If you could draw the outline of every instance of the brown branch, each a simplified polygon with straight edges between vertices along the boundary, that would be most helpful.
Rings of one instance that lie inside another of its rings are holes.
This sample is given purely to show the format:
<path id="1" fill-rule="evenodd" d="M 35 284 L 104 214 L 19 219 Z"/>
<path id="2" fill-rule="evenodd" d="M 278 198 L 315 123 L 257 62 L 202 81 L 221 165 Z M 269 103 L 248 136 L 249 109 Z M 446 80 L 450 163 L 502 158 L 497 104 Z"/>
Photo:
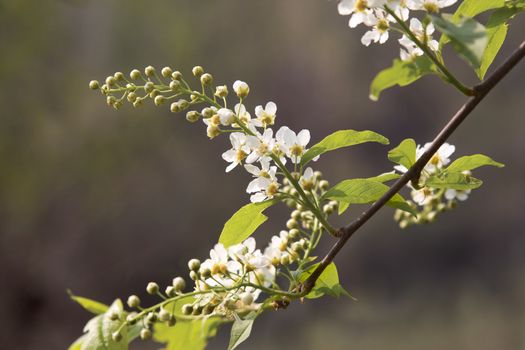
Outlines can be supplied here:
<path id="1" fill-rule="evenodd" d="M 475 95 L 468 100 L 450 120 L 434 139 L 429 148 L 403 176 L 397 180 L 389 190 L 377 201 L 372 205 L 351 223 L 337 230 L 341 233 L 341 238 L 336 242 L 318 266 L 305 282 L 302 287 L 302 294 L 307 294 L 314 286 L 320 275 L 331 262 L 354 233 L 379 211 L 384 205 L 410 181 L 417 178 L 424 167 L 432 157 L 459 126 L 470 114 L 475 108 L 486 96 L 516 65 L 521 60 L 525 57 L 525 40 L 513 54 L 484 81 L 480 84 L 474 87 L 474 91 Z"/>

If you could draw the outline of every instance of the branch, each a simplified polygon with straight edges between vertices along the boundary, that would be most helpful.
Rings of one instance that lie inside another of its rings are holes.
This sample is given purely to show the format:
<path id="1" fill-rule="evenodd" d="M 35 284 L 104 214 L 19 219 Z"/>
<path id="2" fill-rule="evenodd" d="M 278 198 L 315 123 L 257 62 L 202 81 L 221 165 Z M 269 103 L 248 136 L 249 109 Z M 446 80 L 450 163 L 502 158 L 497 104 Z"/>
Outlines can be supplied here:
<path id="1" fill-rule="evenodd" d="M 384 205 L 410 181 L 417 178 L 424 167 L 432 157 L 452 134 L 496 85 L 525 57 L 525 40 L 518 48 L 496 71 L 480 84 L 474 87 L 474 96 L 469 99 L 456 113 L 434 139 L 430 147 L 402 177 L 398 179 L 388 191 L 377 201 L 352 222 L 338 230 L 341 238 L 336 242 L 315 270 L 303 284 L 301 294 L 306 295 L 314 286 L 320 275 L 331 262 L 354 233 L 379 211 Z"/>

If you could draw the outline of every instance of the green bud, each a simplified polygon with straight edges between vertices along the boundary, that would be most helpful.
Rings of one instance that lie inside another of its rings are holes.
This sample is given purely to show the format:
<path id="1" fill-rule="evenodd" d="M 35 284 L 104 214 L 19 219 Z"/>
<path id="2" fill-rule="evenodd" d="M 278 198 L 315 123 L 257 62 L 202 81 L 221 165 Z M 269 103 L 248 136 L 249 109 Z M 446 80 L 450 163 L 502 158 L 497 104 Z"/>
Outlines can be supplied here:
<path id="1" fill-rule="evenodd" d="M 322 177 L 322 173 L 319 171 L 315 171 L 314 174 L 314 176 L 316 180 L 320 180 Z"/>
<path id="2" fill-rule="evenodd" d="M 146 322 L 149 323 L 153 323 L 157 321 L 158 317 L 156 313 L 155 312 L 151 312 L 147 314 L 146 318 Z"/>
<path id="3" fill-rule="evenodd" d="M 157 283 L 153 282 L 149 282 L 146 289 L 147 293 L 151 295 L 157 294 L 159 291 L 159 287 Z"/>
<path id="4" fill-rule="evenodd" d="M 202 313 L 202 314 L 207 315 L 212 314 L 214 310 L 216 306 L 215 306 L 211 304 L 208 304 L 203 308 Z"/>
<path id="5" fill-rule="evenodd" d="M 301 216 L 301 211 L 298 210 L 294 210 L 291 214 L 291 218 L 296 219 L 294 220 L 299 220 Z"/>
<path id="6" fill-rule="evenodd" d="M 109 106 L 113 106 L 116 101 L 116 99 L 113 95 L 107 97 L 106 101 L 108 105 Z"/>
<path id="7" fill-rule="evenodd" d="M 114 78 L 118 81 L 123 81 L 125 80 L 124 75 L 122 72 L 117 72 L 114 74 Z"/>
<path id="8" fill-rule="evenodd" d="M 120 317 L 118 312 L 114 310 L 112 310 L 109 315 L 110 320 L 115 321 L 119 319 Z"/>
<path id="9" fill-rule="evenodd" d="M 147 328 L 143 328 L 140 333 L 140 338 L 143 340 L 147 340 L 151 339 L 152 335 L 152 332 Z"/>
<path id="10" fill-rule="evenodd" d="M 166 99 L 163 95 L 159 95 L 154 98 L 154 102 L 156 106 L 159 106 L 165 103 Z M 156 91 L 155 89 L 154 91 Z"/>
<path id="11" fill-rule="evenodd" d="M 211 118 L 215 113 L 214 109 L 210 108 L 211 107 L 207 107 L 202 110 L 202 114 L 204 118 Z"/>
<path id="12" fill-rule="evenodd" d="M 299 237 L 300 233 L 300 231 L 298 229 L 294 228 L 289 231 L 289 237 L 292 239 L 297 239 Z"/>
<path id="13" fill-rule="evenodd" d="M 296 252 L 298 252 L 302 250 L 302 246 L 299 242 L 295 242 L 291 245 L 291 249 Z"/>
<path id="14" fill-rule="evenodd" d="M 177 277 L 173 279 L 173 286 L 176 291 L 179 292 L 185 289 L 186 285 L 186 284 L 185 280 L 181 277 Z"/>
<path id="15" fill-rule="evenodd" d="M 194 271 L 190 271 L 189 276 L 191 280 L 195 281 L 199 279 L 199 275 L 198 273 Z"/>
<path id="16" fill-rule="evenodd" d="M 179 90 L 181 83 L 179 81 L 175 80 L 174 80 L 170 82 L 169 86 L 172 91 L 177 92 Z"/>
<path id="17" fill-rule="evenodd" d="M 175 80 L 180 81 L 182 78 L 182 73 L 178 71 L 176 71 L 171 74 L 172 79 Z"/>
<path id="18" fill-rule="evenodd" d="M 216 90 L 214 95 L 220 98 L 225 98 L 228 94 L 228 89 L 226 85 L 222 85 L 224 86 L 218 86 L 217 85 Z"/>
<path id="19" fill-rule="evenodd" d="M 329 187 L 329 182 L 325 180 L 321 180 L 319 184 L 319 187 L 322 189 L 320 190 L 326 191 Z"/>
<path id="20" fill-rule="evenodd" d="M 99 82 L 96 80 L 91 80 L 89 84 L 89 88 L 93 90 L 98 90 L 100 87 Z"/>
<path id="21" fill-rule="evenodd" d="M 134 92 L 129 92 L 127 96 L 127 100 L 131 103 L 135 102 L 137 99 L 137 94 Z"/>
<path id="22" fill-rule="evenodd" d="M 182 306 L 182 313 L 185 315 L 190 315 L 193 311 L 193 306 L 190 304 L 186 304 Z"/>
<path id="23" fill-rule="evenodd" d="M 200 113 L 199 113 L 196 111 L 189 111 L 186 115 L 186 120 L 192 123 L 193 123 L 198 121 L 200 117 Z"/>
<path id="24" fill-rule="evenodd" d="M 140 306 L 140 301 L 139 297 L 135 295 L 132 295 L 128 297 L 127 301 L 127 305 L 131 308 L 136 308 Z"/>
<path id="25" fill-rule="evenodd" d="M 203 310 L 203 307 L 197 304 L 196 303 L 193 307 L 193 310 L 192 315 L 198 316 L 196 315 L 201 315 Z"/>
<path id="26" fill-rule="evenodd" d="M 137 320 L 135 318 L 137 315 L 137 313 L 133 312 L 129 314 L 128 314 L 126 318 L 126 322 L 127 320 L 128 324 L 133 325 L 135 324 Z"/>
<path id="27" fill-rule="evenodd" d="M 189 103 L 189 102 L 183 99 L 180 100 L 176 102 L 180 105 L 181 110 L 184 110 L 188 108 L 190 104 Z"/>
<path id="28" fill-rule="evenodd" d="M 201 265 L 200 261 L 197 259 L 191 259 L 188 263 L 188 268 L 192 271 L 198 271 Z"/>
<path id="29" fill-rule="evenodd" d="M 140 78 L 141 76 L 141 74 L 139 70 L 135 69 L 130 72 L 130 77 L 132 80 L 136 80 Z"/>
<path id="30" fill-rule="evenodd" d="M 203 278 L 206 279 L 211 277 L 211 270 L 208 268 L 203 268 L 205 269 L 201 269 L 200 273 Z"/>
<path id="31" fill-rule="evenodd" d="M 126 88 L 131 92 L 137 91 L 136 90 L 136 85 L 128 83 L 127 85 L 126 83 Z"/>
<path id="32" fill-rule="evenodd" d="M 105 81 L 106 84 L 110 87 L 114 86 L 115 85 L 117 81 L 116 80 L 113 76 L 108 76 Z"/>
<path id="33" fill-rule="evenodd" d="M 144 85 L 144 89 L 146 93 L 149 93 L 153 91 L 154 89 L 154 83 L 152 82 L 148 82 Z"/>
<path id="34" fill-rule="evenodd" d="M 159 312 L 159 320 L 163 322 L 165 322 L 169 320 L 171 315 L 167 310 L 163 309 L 162 308 Z"/>
<path id="35" fill-rule="evenodd" d="M 143 99 L 139 98 L 138 98 L 133 102 L 133 106 L 137 108 L 138 107 L 142 106 L 143 104 Z"/>
<path id="36" fill-rule="evenodd" d="M 116 331 L 112 333 L 112 339 L 116 342 L 118 342 L 122 340 L 122 335 L 120 331 Z"/>
<path id="37" fill-rule="evenodd" d="M 171 102 L 170 108 L 171 112 L 176 113 L 177 113 L 181 111 L 179 106 L 177 102 L 173 102 L 172 104 Z"/>
<path id="38" fill-rule="evenodd" d="M 323 211 L 324 213 L 329 215 L 333 213 L 334 211 L 333 207 L 329 204 L 325 204 L 323 207 Z"/>
<path id="39" fill-rule="evenodd" d="M 162 67 L 161 73 L 163 77 L 168 78 L 172 75 L 173 72 L 171 68 L 169 67 L 164 67 L 163 69 Z"/>
<path id="40" fill-rule="evenodd" d="M 285 253 L 281 255 L 280 262 L 282 265 L 286 265 L 290 264 L 291 260 L 290 262 L 290 255 Z"/>
<path id="41" fill-rule="evenodd" d="M 195 77 L 199 77 L 204 73 L 204 69 L 200 66 L 195 66 L 194 68 L 193 66 L 192 73 Z"/>
<path id="42" fill-rule="evenodd" d="M 297 221 L 293 219 L 289 219 L 286 224 L 286 227 L 289 229 L 297 228 L 298 227 L 298 223 Z"/>
<path id="43" fill-rule="evenodd" d="M 170 298 L 175 296 L 176 294 L 175 288 L 172 286 L 167 286 L 165 290 L 165 294 L 169 297 L 170 297 Z"/>
<path id="44" fill-rule="evenodd" d="M 207 73 L 204 73 L 200 78 L 201 84 L 204 85 L 211 85 L 213 81 L 213 78 L 211 74 Z"/>
<path id="45" fill-rule="evenodd" d="M 154 89 L 148 94 L 151 99 L 153 99 L 159 95 L 160 94 L 159 90 L 155 89 Z"/>
<path id="46" fill-rule="evenodd" d="M 146 76 L 149 77 L 150 77 L 154 76 L 156 71 L 154 67 L 152 66 L 147 66 L 144 71 Z"/>
<path id="47" fill-rule="evenodd" d="M 251 305 L 253 303 L 254 299 L 253 294 L 249 292 L 245 292 L 240 295 L 240 300 L 241 300 L 243 304 L 247 305 Z"/>

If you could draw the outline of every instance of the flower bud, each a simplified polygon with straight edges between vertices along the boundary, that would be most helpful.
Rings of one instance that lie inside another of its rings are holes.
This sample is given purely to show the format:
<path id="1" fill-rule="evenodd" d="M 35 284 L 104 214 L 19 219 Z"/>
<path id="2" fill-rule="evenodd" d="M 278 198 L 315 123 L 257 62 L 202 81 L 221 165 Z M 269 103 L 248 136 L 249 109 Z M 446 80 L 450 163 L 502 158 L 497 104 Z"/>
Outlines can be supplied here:
<path id="1" fill-rule="evenodd" d="M 133 312 L 129 314 L 128 314 L 126 318 L 126 322 L 127 320 L 128 324 L 133 325 L 135 324 L 137 320 L 135 318 L 137 315 L 137 313 Z"/>
<path id="2" fill-rule="evenodd" d="M 131 103 L 135 102 L 137 99 L 137 94 L 134 92 L 129 92 L 127 96 L 127 100 Z"/>
<path id="3" fill-rule="evenodd" d="M 329 182 L 325 180 L 321 180 L 319 184 L 319 187 L 322 189 L 320 190 L 326 191 L 329 187 Z"/>
<path id="4" fill-rule="evenodd" d="M 169 67 L 164 67 L 163 69 L 162 67 L 161 73 L 163 77 L 168 78 L 172 75 L 173 72 L 171 68 Z"/>
<path id="5" fill-rule="evenodd" d="M 213 76 L 207 72 L 200 77 L 201 84 L 207 86 L 207 85 L 211 85 L 213 81 Z"/>
<path id="6" fill-rule="evenodd" d="M 149 77 L 150 77 L 154 76 L 156 71 L 154 67 L 152 66 L 147 66 L 144 71 L 146 76 Z"/>
<path id="7" fill-rule="evenodd" d="M 121 332 L 117 330 L 118 331 L 113 332 L 112 335 L 112 339 L 116 342 L 118 342 L 122 340 L 122 336 Z"/>
<path id="8" fill-rule="evenodd" d="M 89 84 L 89 88 L 93 90 L 98 90 L 100 87 L 99 82 L 96 80 L 91 80 Z"/>
<path id="9" fill-rule="evenodd" d="M 149 323 L 153 323 L 157 321 L 158 317 L 156 313 L 154 312 L 149 312 L 146 317 L 146 322 Z"/>
<path id="10" fill-rule="evenodd" d="M 243 304 L 247 305 L 251 305 L 253 303 L 254 299 L 254 297 L 252 293 L 249 292 L 245 292 L 240 295 L 240 300 L 241 300 Z"/>
<path id="11" fill-rule="evenodd" d="M 217 85 L 216 90 L 214 95 L 220 98 L 225 98 L 228 94 L 228 90 L 226 85 L 221 85 L 223 86 L 218 86 Z"/>
<path id="12" fill-rule="evenodd" d="M 297 221 L 293 219 L 289 219 L 286 224 L 286 227 L 289 229 L 297 228 L 298 226 L 298 225 Z"/>
<path id="13" fill-rule="evenodd" d="M 208 268 L 203 268 L 205 269 L 201 269 L 200 273 L 203 278 L 206 279 L 211 277 L 211 270 Z"/>
<path id="14" fill-rule="evenodd" d="M 174 80 L 180 81 L 182 78 L 182 73 L 178 71 L 176 71 L 171 74 L 171 78 Z"/>
<path id="15" fill-rule="evenodd" d="M 143 340 L 147 340 L 151 339 L 152 335 L 152 332 L 147 328 L 143 328 L 140 332 L 140 338 Z"/>
<path id="16" fill-rule="evenodd" d="M 173 279 L 173 286 L 175 289 L 175 291 L 179 292 L 185 289 L 186 285 L 186 284 L 185 280 L 181 277 L 177 277 Z"/>
<path id="17" fill-rule="evenodd" d="M 193 306 L 190 304 L 186 304 L 182 306 L 182 313 L 185 315 L 190 315 L 193 311 Z"/>
<path id="18" fill-rule="evenodd" d="M 198 316 L 196 315 L 201 315 L 203 310 L 203 307 L 197 304 L 195 304 L 194 306 L 193 304 L 193 308 L 192 315 Z"/>
<path id="19" fill-rule="evenodd" d="M 110 87 L 114 86 L 116 83 L 116 79 L 112 76 L 108 76 L 105 81 L 106 84 Z"/>
<path id="20" fill-rule="evenodd" d="M 202 314 L 207 315 L 212 314 L 216 306 L 211 304 L 208 304 L 203 308 L 202 313 Z"/>
<path id="21" fill-rule="evenodd" d="M 153 282 L 149 282 L 146 289 L 147 293 L 151 295 L 157 294 L 159 291 L 159 287 L 157 283 Z"/>
<path id="22" fill-rule="evenodd" d="M 289 231 L 289 237 L 292 239 L 297 239 L 299 237 L 300 233 L 300 231 L 298 229 L 294 228 Z"/>
<path id="23" fill-rule="evenodd" d="M 143 99 L 139 98 L 137 100 L 133 102 L 133 107 L 137 108 L 138 107 L 142 106 L 143 104 Z"/>
<path id="24" fill-rule="evenodd" d="M 165 103 L 166 99 L 163 95 L 159 95 L 154 98 L 154 102 L 156 106 L 159 106 Z M 156 91 L 155 89 L 154 91 Z"/>
<path id="25" fill-rule="evenodd" d="M 220 134 L 220 129 L 217 125 L 210 124 L 207 128 L 207 135 L 211 140 Z"/>
<path id="26" fill-rule="evenodd" d="M 165 322 L 169 320 L 171 315 L 167 310 L 163 309 L 162 308 L 159 312 L 159 320 L 163 322 Z"/>
<path id="27" fill-rule="evenodd" d="M 115 321 L 119 319 L 120 317 L 119 313 L 115 310 L 112 310 L 109 315 L 110 320 Z"/>
<path id="28" fill-rule="evenodd" d="M 194 271 L 190 271 L 189 276 L 191 280 L 195 281 L 199 279 L 199 275 L 198 273 Z"/>
<path id="29" fill-rule="evenodd" d="M 248 84 L 242 81 L 237 80 L 233 85 L 233 88 L 235 92 L 239 98 L 243 99 L 247 97 L 250 91 Z"/>
<path id="30" fill-rule="evenodd" d="M 295 252 L 300 252 L 302 250 L 302 246 L 299 242 L 295 242 L 291 245 L 291 249 Z"/>
<path id="31" fill-rule="evenodd" d="M 168 325 L 169 327 L 173 327 L 176 323 L 176 317 L 174 315 L 170 315 L 170 317 L 168 321 Z"/>
<path id="32" fill-rule="evenodd" d="M 291 218 L 296 219 L 294 220 L 299 220 L 301 216 L 301 211 L 298 210 L 294 210 L 291 214 Z"/>
<path id="33" fill-rule="evenodd" d="M 204 118 L 210 118 L 215 114 L 215 110 L 213 108 L 207 107 L 202 110 L 202 114 Z"/>
<path id="34" fill-rule="evenodd" d="M 321 180 L 322 176 L 322 173 L 319 171 L 315 171 L 314 174 L 314 178 L 317 180 Z"/>
<path id="35" fill-rule="evenodd" d="M 329 204 L 325 204 L 323 207 L 323 211 L 324 213 L 329 215 L 333 213 L 334 211 L 333 207 Z"/>
<path id="36" fill-rule="evenodd" d="M 282 255 L 280 259 L 280 263 L 283 265 L 287 265 L 290 264 L 291 260 L 290 262 L 290 255 L 286 253 L 282 254 Z"/>
<path id="37" fill-rule="evenodd" d="M 175 288 L 172 286 L 167 286 L 165 290 L 165 294 L 169 297 L 170 297 L 170 298 L 175 296 L 176 294 Z"/>
<path id="38" fill-rule="evenodd" d="M 199 113 L 196 111 L 188 111 L 186 115 L 186 120 L 189 122 L 193 123 L 198 121 L 200 117 L 200 113 Z"/>
<path id="39" fill-rule="evenodd" d="M 154 83 L 152 82 L 148 82 L 144 85 L 144 89 L 146 93 L 149 93 L 153 91 L 154 89 Z"/>
<path id="40" fill-rule="evenodd" d="M 114 74 L 114 78 L 118 81 L 123 81 L 125 80 L 124 75 L 122 72 L 117 72 Z"/>
<path id="41" fill-rule="evenodd" d="M 195 77 L 199 77 L 204 73 L 204 69 L 200 66 L 195 66 L 194 68 L 193 66 L 192 73 Z"/>
<path id="42" fill-rule="evenodd" d="M 181 111 L 179 106 L 177 102 L 173 102 L 172 104 L 171 102 L 170 108 L 171 112 L 176 113 L 177 113 Z"/>
<path id="43" fill-rule="evenodd" d="M 199 270 L 201 264 L 199 260 L 197 259 L 191 259 L 188 263 L 188 267 L 191 271 L 195 271 Z"/>
<path id="44" fill-rule="evenodd" d="M 132 80 L 136 80 L 140 78 L 141 76 L 141 74 L 139 70 L 135 69 L 130 72 L 130 77 Z"/>
<path id="45" fill-rule="evenodd" d="M 174 80 L 170 82 L 169 86 L 172 91 L 177 92 L 179 90 L 180 86 L 181 83 L 179 81 L 175 80 Z"/>

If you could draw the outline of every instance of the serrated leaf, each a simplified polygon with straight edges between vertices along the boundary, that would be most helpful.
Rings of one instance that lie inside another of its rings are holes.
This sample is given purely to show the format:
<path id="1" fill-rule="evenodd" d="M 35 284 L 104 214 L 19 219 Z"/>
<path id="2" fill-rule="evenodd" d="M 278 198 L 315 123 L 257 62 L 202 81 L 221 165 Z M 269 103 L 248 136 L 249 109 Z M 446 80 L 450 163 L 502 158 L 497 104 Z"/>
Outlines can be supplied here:
<path id="1" fill-rule="evenodd" d="M 250 335 L 254 321 L 257 315 L 255 312 L 249 314 L 243 319 L 237 317 L 232 325 L 230 339 L 229 343 L 228 350 L 232 350 L 234 349 L 248 338 Z"/>
<path id="2" fill-rule="evenodd" d="M 326 137 L 321 141 L 310 148 L 301 158 L 301 164 L 303 166 L 316 157 L 324 153 L 341 148 L 359 144 L 369 142 L 377 142 L 385 145 L 389 144 L 389 140 L 383 136 L 372 131 L 339 130 Z"/>
<path id="3" fill-rule="evenodd" d="M 219 240 L 225 247 L 240 243 L 253 234 L 257 228 L 267 220 L 267 217 L 262 212 L 277 202 L 277 200 L 270 200 L 260 203 L 251 203 L 244 206 L 235 213 L 225 224 L 221 233 Z"/>
<path id="4" fill-rule="evenodd" d="M 86 324 L 85 331 L 87 331 L 80 348 L 82 350 L 128 350 L 127 331 L 127 327 L 121 327 L 123 321 L 117 320 L 111 320 L 110 314 L 114 311 L 122 315 L 123 311 L 123 306 L 121 301 L 118 298 L 109 308 L 107 312 L 97 316 Z M 118 331 L 116 330 L 121 329 L 122 339 L 118 342 L 112 339 L 113 332 Z"/>
<path id="5" fill-rule="evenodd" d="M 342 295 L 352 298 L 352 297 L 341 285 L 339 280 L 338 273 L 335 263 L 330 263 L 325 269 L 322 273 L 317 280 L 315 285 L 311 292 L 305 298 L 311 299 L 315 299 L 320 297 L 324 295 L 329 295 L 335 297 L 339 297 Z M 316 269 L 319 264 L 315 264 L 302 273 L 299 279 L 303 283 L 312 273 Z"/>
<path id="6" fill-rule="evenodd" d="M 86 310 L 92 313 L 97 315 L 105 313 L 108 310 L 109 306 L 99 302 L 83 297 L 77 296 L 68 291 L 69 294 L 71 299 L 76 302 Z"/>
<path id="7" fill-rule="evenodd" d="M 436 16 L 430 16 L 435 27 L 449 38 L 452 43 L 453 47 L 457 53 L 476 69 L 480 67 L 483 54 L 488 43 L 487 30 L 483 25 L 472 18 L 464 18 L 457 20 L 454 19 L 452 15 L 445 14 L 440 17 Z"/>
<path id="8" fill-rule="evenodd" d="M 401 165 L 408 169 L 415 163 L 416 159 L 416 142 L 412 139 L 405 139 L 395 148 L 388 152 L 388 159 L 393 162 L 397 164 Z"/>
<path id="9" fill-rule="evenodd" d="M 153 336 L 155 341 L 165 344 L 164 350 L 204 350 L 208 342 L 208 338 L 215 336 L 218 328 L 222 321 L 215 317 L 202 320 L 188 321 L 178 320 L 174 327 L 170 327 L 164 323 L 156 323 L 154 327 L 154 332 Z"/>
<path id="10" fill-rule="evenodd" d="M 481 154 L 475 154 L 477 155 L 465 156 L 457 159 L 449 165 L 446 169 L 449 172 L 460 172 L 475 169 L 482 166 L 489 166 L 504 167 L 504 164 L 495 161 L 489 157 Z"/>
<path id="11" fill-rule="evenodd" d="M 426 180 L 425 185 L 432 188 L 443 189 L 466 190 L 479 188 L 483 182 L 480 180 L 469 175 L 466 175 L 460 172 L 448 172 L 440 177 L 436 176 L 432 176 Z"/>
<path id="12" fill-rule="evenodd" d="M 384 90 L 397 85 L 401 87 L 411 84 L 426 75 L 436 73 L 437 71 L 434 63 L 427 56 L 420 56 L 410 61 L 402 61 L 398 59 L 394 59 L 392 66 L 378 73 L 372 82 L 370 89 L 370 99 L 376 101 L 378 100 L 381 93 Z"/>

